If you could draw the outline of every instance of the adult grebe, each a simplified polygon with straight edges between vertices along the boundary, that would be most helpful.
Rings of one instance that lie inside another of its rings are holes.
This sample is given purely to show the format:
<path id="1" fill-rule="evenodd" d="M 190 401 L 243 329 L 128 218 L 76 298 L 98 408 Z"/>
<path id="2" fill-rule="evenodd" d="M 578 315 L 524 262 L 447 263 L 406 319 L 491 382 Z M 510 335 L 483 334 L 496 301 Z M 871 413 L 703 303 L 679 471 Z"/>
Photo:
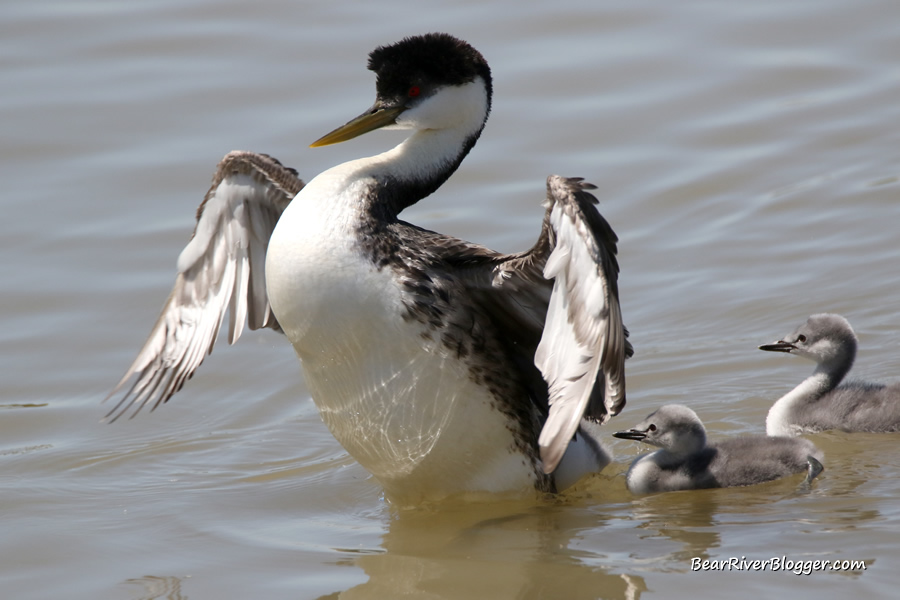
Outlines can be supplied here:
<path id="1" fill-rule="evenodd" d="M 434 191 L 454 172 L 482 132 L 491 106 L 492 90 L 489 65 L 472 46 L 447 34 L 427 34 L 374 49 L 367 65 L 376 75 L 376 102 L 370 110 L 315 142 L 313 146 L 340 142 L 377 128 L 411 129 L 411 135 L 391 151 L 331 167 L 304 186 L 294 171 L 265 155 L 234 151 L 224 158 L 200 207 L 194 236 L 180 256 L 175 287 L 144 347 L 111 395 L 135 381 L 107 417 L 114 421 L 131 407 L 157 406 L 182 387 L 211 349 L 229 311 L 229 342 L 238 339 L 246 319 L 250 328 L 270 327 L 285 332 L 300 359 L 308 387 L 325 423 L 348 452 L 379 480 L 389 498 L 407 504 L 463 492 L 555 491 L 566 487 L 588 472 L 600 470 L 611 460 L 594 435 L 596 426 L 619 412 L 625 403 L 624 359 L 633 352 L 622 322 L 617 286 L 616 237 L 582 180 L 550 176 L 547 181 L 546 212 L 538 240 L 530 250 L 508 255 L 399 221 L 398 213 Z"/>
<path id="2" fill-rule="evenodd" d="M 772 435 L 796 435 L 802 432 L 814 432 L 826 430 L 841 430 L 849 432 L 889 432 L 900 431 L 900 382 L 889 385 L 856 381 L 842 382 L 854 363 L 857 350 L 857 338 L 849 322 L 841 315 L 824 313 L 810 316 L 807 321 L 790 334 L 775 343 L 759 346 L 760 350 L 790 353 L 816 362 L 814 373 L 777 401 L 769 411 L 766 422 L 767 434 Z"/>

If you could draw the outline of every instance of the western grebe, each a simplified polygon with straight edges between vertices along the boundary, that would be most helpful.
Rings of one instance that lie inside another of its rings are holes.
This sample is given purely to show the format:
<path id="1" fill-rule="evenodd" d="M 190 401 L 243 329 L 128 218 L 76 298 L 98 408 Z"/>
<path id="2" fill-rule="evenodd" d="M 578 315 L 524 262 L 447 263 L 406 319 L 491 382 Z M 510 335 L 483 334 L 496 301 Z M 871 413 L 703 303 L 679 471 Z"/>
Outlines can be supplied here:
<path id="1" fill-rule="evenodd" d="M 755 436 L 741 436 L 708 444 L 704 426 L 694 411 L 685 406 L 673 404 L 661 407 L 632 429 L 613 433 L 616 438 L 638 440 L 661 449 L 641 456 L 631 464 L 626 476 L 626 485 L 631 492 L 637 494 L 693 489 L 718 488 L 752 485 L 777 479 L 796 473 L 807 471 L 806 483 L 811 482 L 822 470 L 822 454 L 810 441 L 800 438 Z"/>
<path id="2" fill-rule="evenodd" d="M 812 432 L 835 429 L 851 432 L 887 432 L 900 431 L 900 383 L 889 385 L 856 381 L 842 382 L 854 363 L 857 350 L 857 338 L 849 322 L 841 315 L 824 313 L 810 316 L 806 322 L 789 335 L 774 343 L 760 346 L 761 350 L 789 353 L 814 361 L 817 365 L 812 375 L 776 402 L 769 411 L 766 422 L 767 434 L 772 435 L 795 435 L 802 432 Z"/>
<path id="3" fill-rule="evenodd" d="M 111 396 L 135 380 L 106 418 L 166 402 L 194 372 L 212 347 L 229 311 L 229 342 L 237 341 L 246 320 L 251 329 L 269 327 L 284 332 L 300 358 L 307 385 L 325 423 L 345 449 L 382 484 L 388 497 L 407 504 L 463 492 L 555 491 L 569 486 L 585 473 L 602 469 L 611 459 L 596 438 L 596 426 L 619 412 L 625 403 L 624 360 L 633 353 L 622 321 L 617 288 L 617 236 L 596 208 L 590 185 L 576 178 L 548 177 L 546 188 L 546 212 L 537 242 L 529 251 L 507 255 L 398 220 L 400 212 L 436 190 L 453 173 L 478 139 L 491 109 L 492 87 L 489 65 L 471 45 L 446 34 L 426 34 L 374 49 L 367 65 L 376 75 L 375 106 L 312 144 L 318 146 L 344 141 L 378 128 L 413 130 L 408 138 L 390 151 L 334 166 L 303 185 L 294 170 L 265 155 L 233 151 L 222 160 L 200 208 L 194 236 L 178 259 L 176 284 L 149 339 Z"/>

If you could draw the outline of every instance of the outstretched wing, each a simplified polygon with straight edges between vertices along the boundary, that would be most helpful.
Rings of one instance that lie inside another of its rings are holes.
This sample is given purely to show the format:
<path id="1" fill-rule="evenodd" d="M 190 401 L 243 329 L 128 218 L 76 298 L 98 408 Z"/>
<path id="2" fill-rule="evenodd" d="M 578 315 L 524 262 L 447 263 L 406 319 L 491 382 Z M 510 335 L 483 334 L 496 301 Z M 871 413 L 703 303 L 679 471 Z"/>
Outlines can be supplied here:
<path id="1" fill-rule="evenodd" d="M 178 258 L 176 283 L 149 337 L 124 376 L 106 399 L 118 395 L 129 381 L 134 381 L 105 419 L 114 421 L 134 406 L 133 417 L 147 404 L 153 408 L 166 401 L 192 376 L 207 354 L 211 353 L 228 311 L 228 340 L 233 344 L 240 337 L 246 321 L 251 330 L 266 327 L 281 331 L 271 311 L 265 285 L 265 259 L 269 239 L 280 216 L 303 185 L 296 172 L 268 155 L 236 151 L 226 155 L 218 165 L 211 186 L 197 212 L 197 222 L 192 238 Z"/>
<path id="2" fill-rule="evenodd" d="M 618 295 L 617 236 L 596 208 L 597 199 L 587 191 L 596 187 L 579 179 L 550 176 L 547 182 L 546 211 L 540 236 L 530 251 L 506 255 L 435 233 L 428 246 L 444 264 L 453 264 L 468 293 L 492 324 L 531 399 L 546 418 L 538 441 L 545 473 L 554 472 L 584 417 L 601 424 L 620 411 L 625 403 L 624 360 L 634 352 L 623 324 Z"/>
<path id="3" fill-rule="evenodd" d="M 550 410 L 539 439 L 544 472 L 552 472 L 560 461 L 582 418 L 587 418 L 602 423 L 618 413 L 625 404 L 624 360 L 633 353 L 622 318 L 618 295 L 617 237 L 608 223 L 596 209 L 597 199 L 587 191 L 596 187 L 579 179 L 550 176 L 547 182 L 547 215 L 544 223 L 549 224 L 552 250 L 544 263 L 543 276 L 554 281 L 541 340 L 535 355 L 535 362 L 548 384 Z"/>

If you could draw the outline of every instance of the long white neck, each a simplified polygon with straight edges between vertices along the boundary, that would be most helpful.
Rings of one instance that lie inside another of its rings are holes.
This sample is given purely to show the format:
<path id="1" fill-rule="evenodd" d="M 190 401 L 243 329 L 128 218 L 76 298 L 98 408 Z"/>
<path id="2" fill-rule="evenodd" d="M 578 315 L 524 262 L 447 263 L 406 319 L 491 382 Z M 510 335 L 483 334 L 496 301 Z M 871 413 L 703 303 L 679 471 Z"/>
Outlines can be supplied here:
<path id="1" fill-rule="evenodd" d="M 800 433 L 799 428 L 791 425 L 791 416 L 796 409 L 805 404 L 813 403 L 834 387 L 833 378 L 828 372 L 817 368 L 814 373 L 781 398 L 773 405 L 768 413 L 766 421 L 766 433 L 770 436 L 791 436 Z"/>
<path id="2" fill-rule="evenodd" d="M 350 228 L 367 214 L 381 221 L 393 221 L 400 212 L 436 190 L 455 170 L 468 150 L 465 146 L 466 138 L 457 130 L 422 130 L 415 132 L 407 139 L 392 149 L 377 155 L 348 161 L 324 171 L 314 178 L 302 189 L 297 198 L 301 202 L 310 202 L 318 206 L 317 216 L 333 224 L 346 223 Z"/>
<path id="3" fill-rule="evenodd" d="M 419 106 L 402 114 L 392 128 L 413 129 L 412 135 L 396 147 L 378 155 L 345 163 L 332 170 L 350 179 L 370 179 L 374 184 L 364 201 L 368 203 L 367 210 L 379 217 L 392 219 L 404 209 L 433 192 L 452 175 L 476 142 L 485 124 L 490 108 L 490 99 L 483 80 L 478 77 L 474 82 L 460 86 L 444 88 Z"/>
<path id="4" fill-rule="evenodd" d="M 399 210 L 431 193 L 447 180 L 457 168 L 474 143 L 474 139 L 469 143 L 470 137 L 478 135 L 479 131 L 472 132 L 455 129 L 428 129 L 416 131 L 404 141 L 392 149 L 378 155 L 362 160 L 371 176 L 375 177 L 383 191 L 393 203 L 396 197 L 404 193 L 411 193 L 412 197 L 399 201 L 404 205 L 398 207 Z"/>

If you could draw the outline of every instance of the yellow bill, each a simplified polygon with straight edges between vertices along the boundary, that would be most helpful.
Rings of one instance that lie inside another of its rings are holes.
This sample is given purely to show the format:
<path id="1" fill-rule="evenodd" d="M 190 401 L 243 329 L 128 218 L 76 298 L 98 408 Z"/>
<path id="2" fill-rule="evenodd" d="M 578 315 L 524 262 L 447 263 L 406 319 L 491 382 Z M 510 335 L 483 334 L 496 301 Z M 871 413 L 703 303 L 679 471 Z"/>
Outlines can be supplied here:
<path id="1" fill-rule="evenodd" d="M 330 145 L 346 141 L 379 128 L 395 123 L 397 117 L 405 110 L 404 106 L 373 108 L 345 124 L 339 127 L 310 144 L 312 148 Z"/>

